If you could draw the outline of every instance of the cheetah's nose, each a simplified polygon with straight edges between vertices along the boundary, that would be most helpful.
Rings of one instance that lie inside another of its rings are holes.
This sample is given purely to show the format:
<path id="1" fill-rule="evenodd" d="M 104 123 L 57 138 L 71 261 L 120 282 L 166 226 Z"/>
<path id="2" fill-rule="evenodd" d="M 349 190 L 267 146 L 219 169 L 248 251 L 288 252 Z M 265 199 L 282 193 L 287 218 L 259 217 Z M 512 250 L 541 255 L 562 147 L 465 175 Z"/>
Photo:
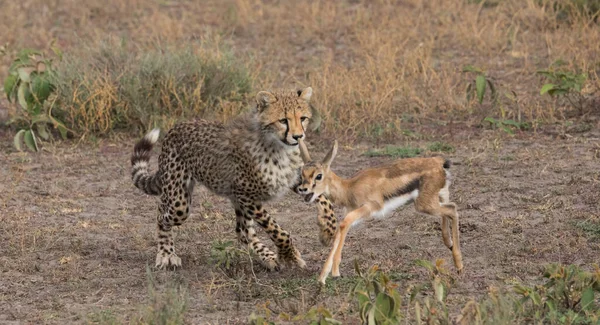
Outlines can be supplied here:
<path id="1" fill-rule="evenodd" d="M 291 137 L 297 141 L 302 138 L 303 138 L 304 135 L 302 134 L 298 135 L 294 135 Z"/>
<path id="2" fill-rule="evenodd" d="M 307 189 L 305 188 L 298 188 L 297 190 L 299 194 L 302 194 L 307 192 Z"/>

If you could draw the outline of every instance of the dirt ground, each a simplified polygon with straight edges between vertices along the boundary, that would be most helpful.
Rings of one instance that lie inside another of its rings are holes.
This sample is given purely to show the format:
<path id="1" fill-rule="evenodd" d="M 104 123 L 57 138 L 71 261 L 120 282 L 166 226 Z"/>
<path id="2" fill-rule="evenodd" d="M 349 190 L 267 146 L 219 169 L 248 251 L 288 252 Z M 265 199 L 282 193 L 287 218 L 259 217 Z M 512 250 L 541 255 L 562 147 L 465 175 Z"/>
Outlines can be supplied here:
<path id="1" fill-rule="evenodd" d="M 233 211 L 226 200 L 203 190 L 196 190 L 191 218 L 178 230 L 175 244 L 184 267 L 176 271 L 157 271 L 153 269 L 156 250 L 154 237 L 156 198 L 143 194 L 131 184 L 129 159 L 135 139 L 101 141 L 94 145 L 69 143 L 45 146 L 40 154 L 14 152 L 8 131 L 1 135 L 0 166 L 0 324 L 41 324 L 87 323 L 109 318 L 121 322 L 133 321 L 143 316 L 154 295 L 161 295 L 173 284 L 186 288 L 187 306 L 184 322 L 192 324 L 245 324 L 252 311 L 260 311 L 265 302 L 273 312 L 295 314 L 316 305 L 325 305 L 347 324 L 359 323 L 356 316 L 345 316 L 353 305 L 348 303 L 347 293 L 354 276 L 353 262 L 356 258 L 364 269 L 376 263 L 403 286 L 425 279 L 425 274 L 414 264 L 414 260 L 443 258 L 452 272 L 451 255 L 442 243 L 438 220 L 416 215 L 412 206 L 396 212 L 393 217 L 362 224 L 351 231 L 345 248 L 341 271 L 346 277 L 332 282 L 319 291 L 316 276 L 328 251 L 318 241 L 315 208 L 291 193 L 282 200 L 268 204 L 269 211 L 284 228 L 290 230 L 308 265 L 307 272 L 290 267 L 275 273 L 267 273 L 245 256 L 233 272 L 225 272 L 213 266 L 210 260 L 210 248 L 217 241 L 235 240 Z M 452 132 L 437 130 L 438 134 L 421 140 L 399 141 L 396 145 L 426 148 L 434 140 L 441 140 L 455 147 L 456 152 L 444 154 L 454 162 L 451 199 L 458 204 L 461 223 L 461 242 L 466 271 L 450 291 L 449 302 L 455 313 L 468 300 L 485 294 L 490 286 L 502 287 L 515 281 L 531 281 L 539 272 L 541 266 L 549 262 L 571 263 L 590 268 L 600 255 L 600 243 L 589 238 L 575 225 L 577 221 L 600 218 L 600 134 L 596 131 L 567 134 L 519 134 L 510 137 L 502 132 L 458 127 Z M 333 168 L 341 175 L 349 176 L 361 168 L 388 161 L 390 157 L 366 157 L 367 145 L 346 146 L 340 138 L 341 150 Z M 314 157 L 321 157 L 327 149 L 328 140 L 310 147 Z M 262 232 L 262 239 L 273 247 Z M 155 168 L 156 154 L 151 163 Z"/>

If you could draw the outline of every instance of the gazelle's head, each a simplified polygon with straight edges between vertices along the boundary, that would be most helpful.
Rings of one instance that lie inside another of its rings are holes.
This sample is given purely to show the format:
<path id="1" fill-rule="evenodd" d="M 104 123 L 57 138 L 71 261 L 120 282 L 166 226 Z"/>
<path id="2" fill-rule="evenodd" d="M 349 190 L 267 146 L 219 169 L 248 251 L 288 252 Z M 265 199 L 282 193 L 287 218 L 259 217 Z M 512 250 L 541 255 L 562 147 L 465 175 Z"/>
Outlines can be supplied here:
<path id="1" fill-rule="evenodd" d="M 301 184 L 297 189 L 297 193 L 305 195 L 306 202 L 312 202 L 323 193 L 327 194 L 328 190 L 328 181 L 331 171 L 330 166 L 337 153 L 337 139 L 334 143 L 332 148 L 321 162 L 315 162 L 311 161 L 306 163 L 303 167 L 301 173 Z"/>

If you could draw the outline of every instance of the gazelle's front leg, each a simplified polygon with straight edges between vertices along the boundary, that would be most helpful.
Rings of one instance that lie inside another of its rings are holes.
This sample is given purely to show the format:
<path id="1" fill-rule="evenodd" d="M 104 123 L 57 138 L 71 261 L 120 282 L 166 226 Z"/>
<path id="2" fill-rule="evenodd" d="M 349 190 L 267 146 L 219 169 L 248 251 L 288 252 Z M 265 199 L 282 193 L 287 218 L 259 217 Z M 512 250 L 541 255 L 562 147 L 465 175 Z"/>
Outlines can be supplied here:
<path id="1" fill-rule="evenodd" d="M 362 218 L 367 217 L 377 210 L 382 205 L 375 203 L 367 203 L 359 208 L 348 213 L 341 223 L 336 233 L 333 245 L 329 255 L 323 267 L 319 279 L 319 280 L 323 285 L 333 266 L 333 275 L 337 277 L 340 275 L 339 270 L 339 265 L 341 261 L 341 255 L 343 246 L 345 242 L 345 239 L 351 227 L 354 223 Z"/>

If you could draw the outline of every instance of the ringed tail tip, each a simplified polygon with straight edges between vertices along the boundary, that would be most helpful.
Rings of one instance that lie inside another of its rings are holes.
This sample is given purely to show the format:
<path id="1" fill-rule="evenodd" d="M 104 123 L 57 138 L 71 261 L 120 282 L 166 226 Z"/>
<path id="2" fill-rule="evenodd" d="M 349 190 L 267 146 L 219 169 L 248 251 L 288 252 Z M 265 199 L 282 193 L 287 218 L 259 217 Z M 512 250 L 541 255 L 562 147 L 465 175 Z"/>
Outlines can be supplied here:
<path id="1" fill-rule="evenodd" d="M 159 128 L 155 128 L 145 135 L 147 136 L 143 137 L 148 140 L 150 143 L 155 144 L 158 140 L 160 134 L 160 130 Z"/>

